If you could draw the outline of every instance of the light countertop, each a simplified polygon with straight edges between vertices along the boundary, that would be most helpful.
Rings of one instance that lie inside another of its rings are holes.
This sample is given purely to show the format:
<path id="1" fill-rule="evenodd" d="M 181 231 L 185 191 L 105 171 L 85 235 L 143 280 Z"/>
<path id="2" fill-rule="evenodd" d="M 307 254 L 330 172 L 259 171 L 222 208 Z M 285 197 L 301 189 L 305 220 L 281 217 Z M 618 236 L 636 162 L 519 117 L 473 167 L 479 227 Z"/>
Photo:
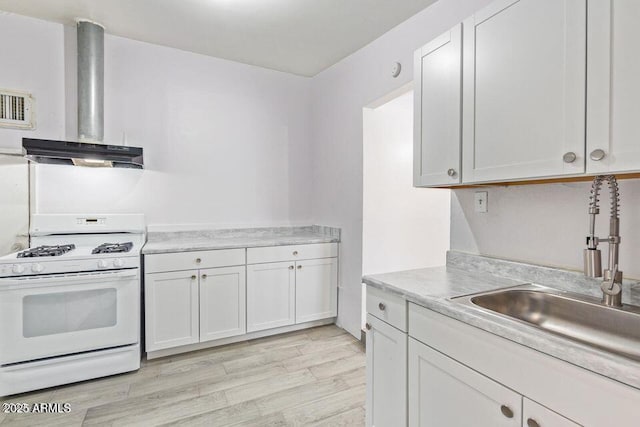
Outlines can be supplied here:
<path id="1" fill-rule="evenodd" d="M 599 298 L 601 294 L 599 286 L 602 281 L 584 277 L 580 272 L 576 272 L 461 253 L 452 251 L 447 254 L 447 266 L 364 276 L 363 281 L 368 285 L 398 295 L 411 302 L 554 357 L 636 388 L 640 388 L 640 362 L 613 354 L 575 341 L 551 334 L 520 322 L 474 307 L 464 305 L 451 298 L 531 283 Z M 622 302 L 640 306 L 640 286 L 635 282 L 625 282 Z"/>
<path id="2" fill-rule="evenodd" d="M 150 232 L 147 236 L 147 242 L 142 250 L 142 254 L 150 254 L 223 249 L 291 245 L 325 243 L 340 242 L 340 229 L 315 225 L 313 226 L 291 227 L 276 227 L 185 231 L 167 232 Z"/>

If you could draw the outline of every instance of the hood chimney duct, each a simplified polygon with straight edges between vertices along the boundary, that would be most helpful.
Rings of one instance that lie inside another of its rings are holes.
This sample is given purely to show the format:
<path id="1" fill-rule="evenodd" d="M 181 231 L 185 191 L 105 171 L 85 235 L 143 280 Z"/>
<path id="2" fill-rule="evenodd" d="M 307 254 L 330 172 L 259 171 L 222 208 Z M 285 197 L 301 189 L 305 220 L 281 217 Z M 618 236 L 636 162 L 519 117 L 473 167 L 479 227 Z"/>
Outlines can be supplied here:
<path id="1" fill-rule="evenodd" d="M 91 21 L 80 19 L 77 22 L 77 40 L 78 58 L 77 62 L 78 104 L 78 137 L 80 142 L 102 142 L 104 132 L 104 27 Z"/>

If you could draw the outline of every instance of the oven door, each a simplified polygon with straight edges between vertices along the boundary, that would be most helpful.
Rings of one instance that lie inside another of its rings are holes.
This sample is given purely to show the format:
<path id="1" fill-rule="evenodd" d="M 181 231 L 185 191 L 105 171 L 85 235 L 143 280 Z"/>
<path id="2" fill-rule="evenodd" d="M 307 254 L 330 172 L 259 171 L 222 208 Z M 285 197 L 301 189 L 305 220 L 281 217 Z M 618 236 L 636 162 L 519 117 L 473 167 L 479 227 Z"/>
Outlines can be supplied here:
<path id="1" fill-rule="evenodd" d="M 138 269 L 108 272 L 71 274 L 0 279 L 0 365 L 22 362 L 137 343 L 139 339 L 140 321 L 140 282 Z"/>

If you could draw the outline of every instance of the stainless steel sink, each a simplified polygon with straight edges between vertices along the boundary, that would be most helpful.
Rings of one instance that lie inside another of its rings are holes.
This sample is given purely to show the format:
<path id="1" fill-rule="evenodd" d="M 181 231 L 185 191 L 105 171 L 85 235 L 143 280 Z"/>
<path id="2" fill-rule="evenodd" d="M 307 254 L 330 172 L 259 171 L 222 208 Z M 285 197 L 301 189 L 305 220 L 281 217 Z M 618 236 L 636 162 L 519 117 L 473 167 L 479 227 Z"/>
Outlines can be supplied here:
<path id="1" fill-rule="evenodd" d="M 623 356 L 640 361 L 640 307 L 625 305 L 619 308 L 605 306 L 597 299 L 578 294 L 564 292 L 536 285 L 524 285 L 518 287 L 461 297 L 453 298 L 458 302 L 490 311 L 554 334 L 577 341 Z"/>

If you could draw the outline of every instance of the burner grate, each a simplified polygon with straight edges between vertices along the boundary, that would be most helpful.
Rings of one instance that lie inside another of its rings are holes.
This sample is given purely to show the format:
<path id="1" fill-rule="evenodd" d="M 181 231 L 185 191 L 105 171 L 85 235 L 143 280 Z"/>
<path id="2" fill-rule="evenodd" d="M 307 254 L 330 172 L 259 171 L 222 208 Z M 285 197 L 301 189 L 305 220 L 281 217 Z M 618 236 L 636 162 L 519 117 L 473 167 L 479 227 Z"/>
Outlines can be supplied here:
<path id="1" fill-rule="evenodd" d="M 55 256 L 59 256 L 64 254 L 70 251 L 75 249 L 75 244 L 66 244 L 68 245 L 40 246 L 23 251 L 18 253 L 17 256 L 19 258 L 40 257 Z"/>
<path id="2" fill-rule="evenodd" d="M 92 250 L 92 254 L 116 253 L 129 252 L 133 246 L 133 242 L 127 242 L 125 243 L 104 243 L 97 247 Z"/>

